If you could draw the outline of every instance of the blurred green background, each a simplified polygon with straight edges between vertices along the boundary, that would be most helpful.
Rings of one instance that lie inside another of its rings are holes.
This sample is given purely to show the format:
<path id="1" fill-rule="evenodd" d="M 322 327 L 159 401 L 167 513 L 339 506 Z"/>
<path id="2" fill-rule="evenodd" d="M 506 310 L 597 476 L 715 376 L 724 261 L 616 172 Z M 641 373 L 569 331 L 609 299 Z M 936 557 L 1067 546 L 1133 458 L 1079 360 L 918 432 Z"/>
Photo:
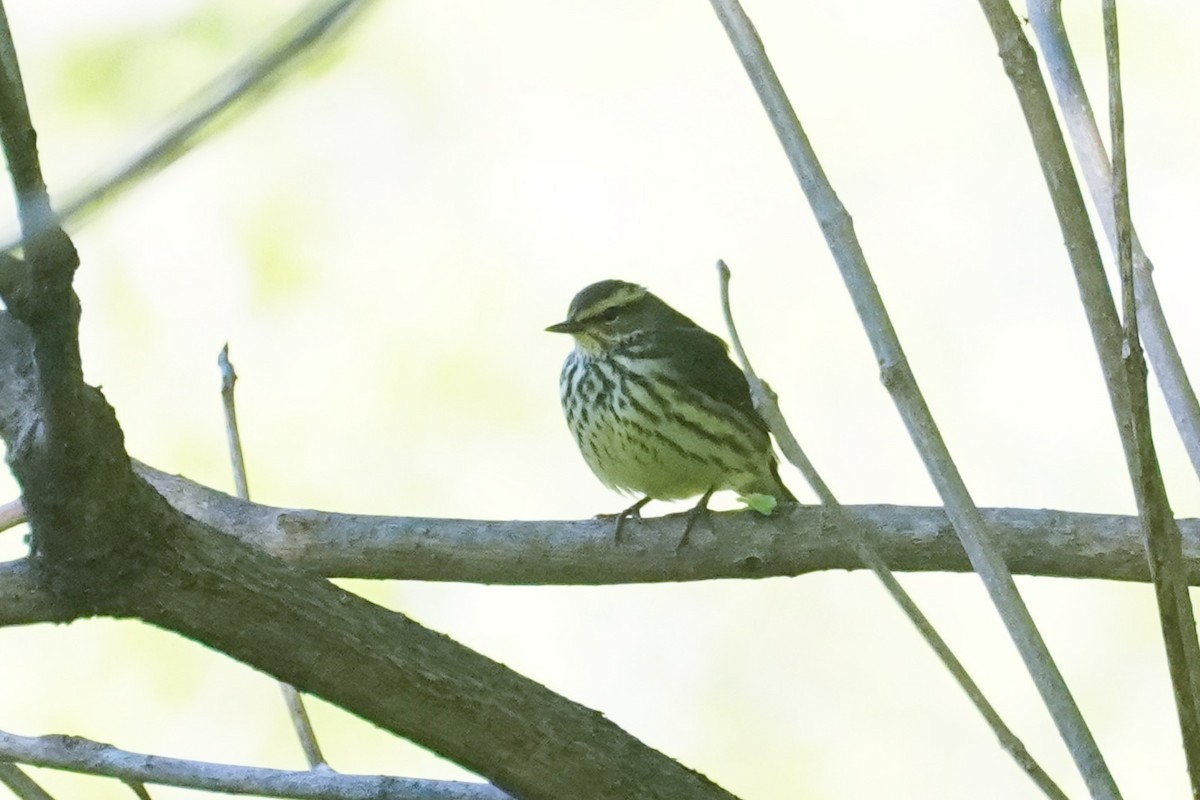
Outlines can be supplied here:
<path id="1" fill-rule="evenodd" d="M 705 2 L 392 2 L 380 3 L 340 42 L 304 67 L 268 102 L 73 230 L 83 263 L 78 277 L 86 374 L 115 405 L 133 456 L 229 491 L 215 356 L 227 340 L 239 375 L 239 412 L 254 498 L 264 503 L 371 513 L 490 518 L 579 518 L 624 506 L 588 472 L 560 417 L 556 376 L 569 343 L 544 333 L 580 287 L 607 276 L 639 281 L 712 330 L 722 331 L 714 261 L 729 261 L 741 334 L 812 458 L 843 503 L 937 504 L 936 497 L 889 401 L 836 269 L 747 79 Z M 746 5 L 854 223 L 922 387 L 979 505 L 1132 513 L 1133 504 L 1105 392 L 1058 231 L 1022 119 L 981 13 L 974 4 L 752 0 Z M 794 579 L 653 586 L 526 588 L 352 582 L 348 585 L 606 714 L 635 735 L 746 798 L 1022 798 L 1035 793 L 871 576 L 833 572 Z M 133 622 L 99 621 L 0 630 L 0 728 L 23 734 L 71 733 L 157 754 L 289 768 L 303 767 L 274 681 L 201 646 Z M 61 197 L 147 139 L 163 117 L 299 7 L 290 2 L 24 0 L 8 5 L 50 186 Z M 1200 280 L 1196 267 L 1200 52 L 1194 47 L 1200 9 L 1185 0 L 1158 0 L 1121 7 L 1133 212 L 1186 364 L 1200 377 Z M 1066 580 L 1018 580 L 1127 797 L 1184 796 L 1187 786 L 1152 595 L 1146 587 Z M 967 575 L 902 578 L 1031 749 L 1072 795 L 1083 789 L 977 581 Z M 321 743 L 337 770 L 460 778 L 461 770 L 317 701 L 312 707 Z M 1162 405 L 1155 400 L 1157 442 L 1177 514 L 1200 516 L 1200 493 Z M 1099 4 L 1068 0 L 1064 6 L 1095 103 L 1104 106 Z M 128 798 L 120 784 L 36 770 L 37 778 L 62 797 Z M 21 533 L 0 535 L 0 556 L 21 556 Z M 154 788 L 156 799 L 197 795 Z"/>

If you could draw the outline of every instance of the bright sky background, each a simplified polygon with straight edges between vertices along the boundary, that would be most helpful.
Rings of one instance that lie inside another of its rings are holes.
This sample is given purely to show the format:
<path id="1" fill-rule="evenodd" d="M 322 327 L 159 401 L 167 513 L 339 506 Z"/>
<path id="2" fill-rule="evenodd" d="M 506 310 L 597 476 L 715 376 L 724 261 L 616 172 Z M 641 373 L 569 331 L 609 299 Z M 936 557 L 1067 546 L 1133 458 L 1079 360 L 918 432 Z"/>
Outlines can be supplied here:
<path id="1" fill-rule="evenodd" d="M 254 499 L 271 504 L 373 513 L 490 518 L 578 518 L 623 507 L 587 470 L 561 420 L 556 377 L 569 342 L 543 333 L 583 285 L 610 276 L 641 282 L 704 325 L 722 333 L 715 260 L 730 262 L 741 335 L 818 468 L 843 503 L 938 503 L 885 391 L 841 280 L 750 85 L 706 2 L 457 2 L 379 2 L 352 33 L 258 109 L 78 227 L 85 368 L 116 408 L 134 457 L 229 491 L 215 356 L 227 340 L 239 375 L 239 410 Z M 746 0 L 784 84 L 854 224 L 922 388 L 979 505 L 1133 512 L 1117 436 L 1063 246 L 1016 101 L 976 4 L 941 0 L 924 3 Z M 582 702 L 746 799 L 859 797 L 1027 798 L 1035 792 L 869 575 L 832 573 L 794 579 L 602 588 L 516 588 L 355 582 L 360 590 Z M 0 728 L 23 734 L 70 733 L 165 755 L 301 768 L 274 682 L 196 644 L 130 621 L 0 629 Z M 178 104 L 292 13 L 292 3 L 21 0 L 9 6 L 51 190 L 62 196 L 143 142 Z M 1197 246 L 1199 9 L 1183 0 L 1123 4 L 1121 19 L 1133 212 L 1185 362 L 1200 377 Z M 1187 783 L 1150 589 L 1088 581 L 1020 579 L 1020 584 L 1127 797 L 1183 796 Z M 1072 796 L 1083 790 L 977 580 L 968 576 L 902 578 L 1031 749 Z M 458 778 L 457 769 L 316 702 L 320 741 L 338 770 Z M 1176 513 L 1200 517 L 1200 490 L 1159 402 L 1156 435 Z M 1104 105 L 1099 3 L 1064 3 L 1095 103 Z M 122 786 L 38 771 L 47 788 L 71 797 L 128 798 Z M 0 535 L 0 555 L 21 555 L 20 533 Z M 156 787 L 155 798 L 195 796 Z M 784 477 L 809 502 L 794 470 Z"/>

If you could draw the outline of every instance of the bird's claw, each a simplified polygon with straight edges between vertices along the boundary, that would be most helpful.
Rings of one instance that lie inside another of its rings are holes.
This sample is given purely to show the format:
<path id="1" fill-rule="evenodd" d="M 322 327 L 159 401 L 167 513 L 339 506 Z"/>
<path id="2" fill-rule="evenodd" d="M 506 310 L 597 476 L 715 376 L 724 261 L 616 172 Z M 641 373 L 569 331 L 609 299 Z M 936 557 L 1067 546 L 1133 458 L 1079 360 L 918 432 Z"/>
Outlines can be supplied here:
<path id="1" fill-rule="evenodd" d="M 701 498 L 697 505 L 687 512 L 684 530 L 681 538 L 675 548 L 677 554 L 690 540 L 690 534 L 697 520 L 702 517 L 707 517 L 709 511 L 707 504 L 716 488 L 710 488 Z"/>
<path id="2" fill-rule="evenodd" d="M 619 545 L 624 541 L 622 535 L 622 529 L 625 521 L 631 517 L 641 521 L 641 508 L 649 502 L 651 498 L 644 497 L 629 507 L 615 514 L 603 514 L 597 515 L 597 519 L 602 519 L 615 518 L 614 535 L 614 542 Z"/>

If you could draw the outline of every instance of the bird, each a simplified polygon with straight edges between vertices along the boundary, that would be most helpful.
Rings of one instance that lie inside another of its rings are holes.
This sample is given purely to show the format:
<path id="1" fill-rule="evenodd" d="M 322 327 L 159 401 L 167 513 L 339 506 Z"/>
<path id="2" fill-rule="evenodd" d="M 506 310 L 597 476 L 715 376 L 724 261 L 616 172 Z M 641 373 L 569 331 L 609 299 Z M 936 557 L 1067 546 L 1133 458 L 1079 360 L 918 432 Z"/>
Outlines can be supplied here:
<path id="1" fill-rule="evenodd" d="M 747 379 L 730 358 L 725 342 L 638 284 L 610 278 L 585 287 L 571 301 L 566 319 L 545 329 L 574 337 L 574 346 L 564 361 L 560 377 L 560 397 L 566 420 L 586 463 L 606 487 L 643 497 L 616 515 L 615 539 L 621 542 L 621 526 L 629 516 L 640 518 L 641 508 L 651 500 L 680 500 L 700 495 L 700 500 L 689 513 L 680 546 L 686 544 L 694 522 L 705 510 L 714 491 L 732 489 L 744 497 L 765 494 L 785 503 L 797 500 L 781 481 L 768 427 L 754 406 Z"/>

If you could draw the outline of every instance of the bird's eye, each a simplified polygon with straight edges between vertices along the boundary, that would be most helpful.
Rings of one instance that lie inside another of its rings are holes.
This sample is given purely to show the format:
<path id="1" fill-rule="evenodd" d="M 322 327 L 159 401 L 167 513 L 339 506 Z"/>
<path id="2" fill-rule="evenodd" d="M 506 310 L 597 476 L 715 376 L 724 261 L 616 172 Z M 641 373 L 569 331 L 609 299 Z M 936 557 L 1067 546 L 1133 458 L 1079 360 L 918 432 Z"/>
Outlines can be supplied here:
<path id="1" fill-rule="evenodd" d="M 597 317 L 597 321 L 601 323 L 611 323 L 618 319 L 622 313 L 620 307 L 613 307 L 606 310 Z"/>

